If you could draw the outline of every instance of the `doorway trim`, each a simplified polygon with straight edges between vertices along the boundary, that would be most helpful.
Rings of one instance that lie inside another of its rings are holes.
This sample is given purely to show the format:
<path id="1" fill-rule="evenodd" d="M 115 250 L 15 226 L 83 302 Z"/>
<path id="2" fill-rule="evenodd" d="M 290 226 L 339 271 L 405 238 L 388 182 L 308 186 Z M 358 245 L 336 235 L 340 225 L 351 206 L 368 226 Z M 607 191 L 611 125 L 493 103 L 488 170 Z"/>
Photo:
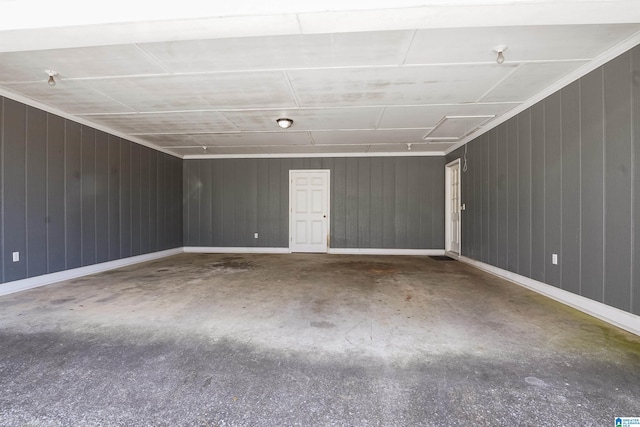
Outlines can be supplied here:
<path id="1" fill-rule="evenodd" d="M 462 209 L 461 196 L 461 169 L 460 167 L 461 159 L 459 158 L 450 162 L 445 165 L 445 251 L 456 256 L 460 256 L 462 243 L 461 228 L 462 217 L 461 213 Z M 458 174 L 457 198 L 458 202 L 458 216 L 457 226 L 458 246 L 457 251 L 452 250 L 451 243 L 452 232 L 453 232 L 450 219 L 452 214 L 451 205 L 452 194 L 451 193 L 451 187 L 452 171 L 457 166 Z"/>
<path id="2" fill-rule="evenodd" d="M 293 240 L 295 232 L 293 205 L 294 201 L 294 184 L 293 179 L 295 174 L 310 174 L 321 173 L 326 175 L 326 196 L 324 202 L 325 206 L 323 215 L 326 243 L 326 250 L 316 253 L 329 253 L 330 249 L 330 206 L 331 194 L 330 169 L 295 169 L 289 170 L 289 252 L 294 253 L 294 243 Z M 307 252 L 297 250 L 295 252 Z"/>

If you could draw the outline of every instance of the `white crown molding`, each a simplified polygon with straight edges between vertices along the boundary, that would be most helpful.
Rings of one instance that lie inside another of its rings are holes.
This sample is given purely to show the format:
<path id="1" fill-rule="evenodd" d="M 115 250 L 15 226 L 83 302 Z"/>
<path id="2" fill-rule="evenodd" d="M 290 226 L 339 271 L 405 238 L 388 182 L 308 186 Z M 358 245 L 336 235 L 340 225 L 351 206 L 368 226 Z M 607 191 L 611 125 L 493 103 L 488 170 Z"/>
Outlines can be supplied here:
<path id="1" fill-rule="evenodd" d="M 239 154 L 217 155 L 185 155 L 181 157 L 186 160 L 193 159 L 238 159 L 267 158 L 320 158 L 359 157 L 441 157 L 446 154 L 442 151 L 436 152 L 387 152 L 365 153 L 293 153 L 271 154 Z"/>

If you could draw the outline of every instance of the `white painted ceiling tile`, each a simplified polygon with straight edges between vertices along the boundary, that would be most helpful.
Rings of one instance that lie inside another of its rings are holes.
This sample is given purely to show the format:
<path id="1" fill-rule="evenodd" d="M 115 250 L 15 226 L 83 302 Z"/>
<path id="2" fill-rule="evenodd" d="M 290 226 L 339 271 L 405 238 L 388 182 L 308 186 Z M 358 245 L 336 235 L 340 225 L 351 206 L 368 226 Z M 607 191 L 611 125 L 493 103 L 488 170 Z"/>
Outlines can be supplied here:
<path id="1" fill-rule="evenodd" d="M 117 102 L 103 95 L 92 90 L 89 90 L 76 82 L 66 81 L 61 81 L 57 83 L 55 87 L 49 86 L 45 80 L 44 82 L 7 84 L 3 86 L 18 94 L 35 100 L 41 103 L 70 114 L 107 113 L 127 113 L 134 110 Z"/>
<path id="2" fill-rule="evenodd" d="M 317 131 L 311 132 L 314 142 L 319 145 L 334 145 L 345 144 L 349 145 L 356 144 L 373 144 L 396 143 L 403 143 L 422 142 L 422 137 L 427 133 L 428 129 L 414 129 L 410 130 L 383 130 L 371 131 L 367 130 L 349 131 L 325 131 L 321 132 Z"/>
<path id="3" fill-rule="evenodd" d="M 252 108 L 261 107 L 281 107 L 288 108 L 295 107 L 285 80 L 281 72 L 258 72 L 254 73 L 231 73 L 159 76 L 92 80 L 82 82 L 88 87 L 105 94 L 140 112 L 210 109 Z"/>
<path id="4" fill-rule="evenodd" d="M 102 125 L 108 126 L 119 131 L 132 134 L 163 133 L 228 132 L 238 131 L 238 129 L 221 114 L 215 111 L 195 111 L 189 112 L 149 113 L 131 114 L 93 115 L 83 117 L 86 119 Z"/>
<path id="5" fill-rule="evenodd" d="M 550 63 L 525 63 L 520 65 L 517 70 L 479 101 L 482 102 L 504 102 L 525 101 L 548 86 L 585 64 L 582 62 L 552 62 Z"/>
<path id="6" fill-rule="evenodd" d="M 269 110 L 225 111 L 221 113 L 242 131 L 269 131 L 277 129 L 277 118 L 289 118 L 295 121 L 292 130 L 324 130 L 347 129 L 374 129 L 382 108 L 376 107 L 366 107 L 364 108 L 339 108 L 317 109 L 293 109 Z"/>
<path id="7" fill-rule="evenodd" d="M 411 107 L 399 106 L 395 106 L 387 107 L 383 114 L 379 125 L 379 129 L 397 128 L 418 128 L 433 127 L 443 118 L 448 115 L 498 115 L 503 114 L 520 104 L 518 103 L 498 103 L 494 104 L 468 104 L 446 105 L 418 106 Z"/>
<path id="8" fill-rule="evenodd" d="M 422 105 L 438 103 L 456 103 L 473 102 L 512 70 L 511 66 L 499 66 L 495 63 L 486 65 L 405 67 L 350 69 L 337 69 L 294 71 L 289 72 L 293 86 L 303 107 L 344 105 L 343 106 L 413 105 Z"/>
<path id="9" fill-rule="evenodd" d="M 145 54 L 133 45 L 120 45 L 118 46 L 100 46 L 77 48 L 4 53 L 0 53 L 0 82 L 12 82 L 41 81 L 46 83 L 48 76 L 45 70 L 53 70 L 59 73 L 57 80 L 77 78 L 153 74 L 166 72 Z"/>
<path id="10" fill-rule="evenodd" d="M 411 39 L 412 31 L 382 31 L 375 32 L 328 34 L 296 35 L 199 40 L 144 44 L 140 46 L 155 57 L 172 72 L 198 72 L 311 68 L 322 67 L 389 65 L 400 65 Z"/>
<path id="11" fill-rule="evenodd" d="M 499 44 L 509 46 L 504 53 L 506 62 L 564 60 L 593 58 L 603 52 L 611 46 L 622 41 L 640 29 L 640 24 L 611 24 L 609 25 L 576 25 L 509 27 L 450 28 L 418 30 L 407 57 L 407 64 L 471 63 L 476 62 L 495 62 L 497 55 L 492 49 Z"/>
<path id="12" fill-rule="evenodd" d="M 308 145 L 306 146 L 296 146 L 288 148 L 286 147 L 268 147 L 268 151 L 271 153 L 280 154 L 290 153 L 303 154 L 309 153 L 310 154 L 319 154 L 342 153 L 366 153 L 369 149 L 369 145 Z"/>

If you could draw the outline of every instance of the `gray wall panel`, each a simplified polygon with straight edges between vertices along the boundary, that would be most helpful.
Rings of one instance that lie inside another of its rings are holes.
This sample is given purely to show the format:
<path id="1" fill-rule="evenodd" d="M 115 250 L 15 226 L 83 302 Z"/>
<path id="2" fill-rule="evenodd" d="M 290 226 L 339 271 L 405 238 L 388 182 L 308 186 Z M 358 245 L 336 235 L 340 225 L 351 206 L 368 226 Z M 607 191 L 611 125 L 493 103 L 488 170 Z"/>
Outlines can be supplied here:
<path id="1" fill-rule="evenodd" d="M 582 168 L 584 172 L 581 176 L 581 207 L 580 211 L 582 225 L 581 248 L 581 282 L 582 295 L 603 303 L 603 206 L 604 202 L 603 193 L 604 188 L 603 161 L 604 156 L 603 147 L 603 102 L 602 69 L 598 69 L 582 78 L 580 83 L 581 93 L 580 105 L 581 117 L 581 150 Z"/>
<path id="2" fill-rule="evenodd" d="M 141 179 L 140 170 L 140 145 L 136 144 L 131 144 L 131 163 L 130 167 L 131 179 L 131 253 L 133 257 L 141 254 L 140 244 L 141 222 L 141 196 L 140 183 Z M 176 181 L 182 187 L 182 176 L 177 177 L 173 176 L 172 178 L 172 182 Z M 182 228 L 182 222 L 178 225 Z"/>
<path id="3" fill-rule="evenodd" d="M 48 165 L 47 170 L 47 192 L 48 196 L 47 215 L 48 271 L 50 273 L 64 270 L 66 264 L 64 247 L 65 237 L 64 195 L 65 189 L 64 147 L 65 143 L 65 119 L 48 113 L 47 156 Z"/>
<path id="4" fill-rule="evenodd" d="M 480 189 L 473 173 L 463 174 L 463 187 L 472 187 L 475 194 L 465 194 L 466 202 L 470 204 L 463 218 L 472 228 L 466 234 L 482 229 L 482 239 L 462 237 L 471 247 L 463 247 L 463 252 L 472 258 L 500 266 L 493 252 L 504 245 L 508 248 L 508 269 L 512 270 L 511 254 L 517 251 L 517 273 L 635 314 L 640 312 L 640 238 L 640 159 L 640 46 L 633 49 L 590 73 L 467 144 L 469 154 L 469 171 L 483 167 Z M 500 153 L 493 147 L 494 141 L 500 141 L 500 127 L 506 127 L 509 144 L 517 134 L 517 155 L 506 148 L 508 185 L 500 188 Z M 507 198 L 508 242 L 494 242 L 500 209 L 496 208 L 503 197 Z M 479 191 L 481 200 L 490 204 L 482 210 L 474 209 Z M 553 252 L 559 255 L 558 266 L 551 264 Z M 448 161 L 460 153 L 460 149 L 446 156 Z M 514 250 L 513 232 L 517 230 L 517 243 Z M 487 151 L 482 155 L 475 155 L 475 148 Z M 483 249 L 487 244 L 485 236 L 489 239 L 487 255 Z M 517 219 L 517 228 L 513 228 L 512 217 Z"/>
<path id="5" fill-rule="evenodd" d="M 357 201 L 357 217 L 356 221 L 357 227 L 357 247 L 363 248 L 367 248 L 371 247 L 371 234 L 372 232 L 370 224 L 371 204 L 371 179 L 370 162 L 361 159 L 357 159 L 357 193 L 356 197 Z"/>
<path id="6" fill-rule="evenodd" d="M 331 170 L 331 220 L 330 229 L 331 247 L 338 248 L 380 247 L 395 248 L 443 248 L 444 158 L 428 157 L 410 158 L 332 158 L 189 160 L 185 161 L 185 192 L 184 215 L 188 224 L 185 246 L 242 247 L 258 245 L 264 247 L 289 247 L 289 169 L 327 169 Z M 212 236 L 207 239 L 200 238 L 200 233 L 206 225 L 202 222 L 202 204 L 209 197 L 211 202 L 205 202 L 205 210 L 209 209 L 214 224 Z M 220 239 L 215 233 L 217 217 L 220 222 Z M 252 237 L 257 228 L 260 237 L 258 242 Z M 211 171 L 211 181 L 204 170 L 208 167 Z M 193 214 L 193 206 L 198 206 L 198 215 Z"/>
<path id="7" fill-rule="evenodd" d="M 382 158 L 375 158 L 371 159 L 370 172 L 371 181 L 370 186 L 370 223 L 371 229 L 370 242 L 370 247 L 375 248 L 379 248 L 383 247 L 383 211 L 384 207 L 383 190 L 383 163 Z M 432 220 L 423 206 L 422 211 L 424 215 L 422 217 L 423 221 L 421 230 L 421 234 L 425 232 L 425 227 L 430 229 L 430 223 L 427 227 L 426 222 Z M 336 194 L 334 190 L 333 194 Z"/>
<path id="8" fill-rule="evenodd" d="M 545 178 L 544 174 L 545 168 L 545 133 L 544 122 L 545 118 L 544 109 L 544 102 L 541 102 L 532 107 L 531 114 L 531 166 L 532 170 L 531 185 L 531 216 L 532 220 L 531 229 L 531 277 L 536 280 L 545 281 Z"/>
<path id="9" fill-rule="evenodd" d="M 562 173 L 561 186 L 562 216 L 561 220 L 562 226 L 562 251 L 560 258 L 562 275 L 561 280 L 562 288 L 576 294 L 580 294 L 580 215 L 578 215 L 580 203 L 580 106 L 580 86 L 575 82 L 562 90 Z"/>
<path id="10" fill-rule="evenodd" d="M 497 258 L 496 265 L 501 268 L 507 269 L 508 230 L 508 202 L 507 193 L 508 189 L 507 180 L 507 140 L 506 125 L 502 124 L 496 129 L 497 139 L 497 155 L 496 159 L 497 173 L 496 189 L 497 207 L 497 240 L 496 244 Z"/>
<path id="11" fill-rule="evenodd" d="M 497 266 L 497 251 L 498 225 L 497 220 L 498 216 L 497 207 L 498 209 L 497 186 L 497 130 L 494 129 L 488 133 L 488 138 L 487 142 L 489 147 L 487 167 L 489 168 L 489 179 L 488 183 L 489 199 L 489 226 L 487 231 L 488 235 L 488 262 Z"/>
<path id="12" fill-rule="evenodd" d="M 631 156 L 632 152 L 631 139 L 631 55 L 627 53 L 615 59 L 604 66 L 605 161 L 605 276 L 604 303 L 627 311 L 631 310 L 631 235 L 630 231 L 632 226 L 631 219 Z"/>
<path id="13" fill-rule="evenodd" d="M 47 147 L 46 143 L 47 127 L 47 115 L 44 111 L 28 106 L 27 111 L 28 124 L 26 137 L 27 183 L 27 204 L 26 208 L 27 216 L 26 230 L 27 234 L 27 251 L 25 261 L 27 265 L 27 278 L 47 273 L 47 237 L 46 216 L 47 194 Z"/>
<path id="14" fill-rule="evenodd" d="M 518 123 L 518 160 L 517 164 L 518 172 L 518 269 L 517 273 L 529 277 L 531 273 L 531 115 L 530 109 L 518 115 L 516 119 Z"/>
<path id="15" fill-rule="evenodd" d="M 128 257 L 132 256 L 132 220 L 131 169 L 131 148 L 132 144 L 126 140 L 122 140 L 120 146 L 120 219 L 120 251 L 121 257 Z"/>
<path id="16" fill-rule="evenodd" d="M 82 144 L 81 175 L 82 213 L 83 217 L 82 224 L 82 247 L 81 262 L 83 266 L 94 264 L 97 262 L 96 246 L 96 151 L 95 140 L 96 134 L 95 130 L 86 126 L 82 126 Z"/>
<path id="17" fill-rule="evenodd" d="M 140 241 L 140 247 L 141 253 L 147 253 L 152 251 L 150 243 L 150 197 L 151 187 L 150 162 L 151 150 L 146 147 L 140 147 L 140 202 L 141 216 Z"/>
<path id="18" fill-rule="evenodd" d="M 149 150 L 149 180 L 150 184 L 149 197 L 149 247 L 151 252 L 158 251 L 158 231 L 159 227 L 158 220 L 158 207 L 157 203 L 158 197 L 158 185 L 157 181 L 158 171 L 158 155 L 159 153 L 153 150 Z"/>
<path id="19" fill-rule="evenodd" d="M 109 230 L 108 240 L 109 254 L 109 260 L 115 260 L 120 258 L 120 165 L 120 138 L 110 135 L 109 134 L 108 139 L 109 178 L 108 181 L 108 212 L 109 218 L 108 222 Z"/>
<path id="20" fill-rule="evenodd" d="M 518 266 L 519 258 L 519 243 L 518 202 L 519 204 L 518 193 L 519 189 L 518 174 L 518 124 L 517 120 L 511 120 L 506 123 L 507 131 L 507 214 L 508 231 L 507 241 L 507 269 L 515 273 L 519 270 Z"/>
<path id="21" fill-rule="evenodd" d="M 562 259 L 557 265 L 552 264 L 552 254 L 560 256 L 562 252 L 561 207 L 561 156 L 562 152 L 561 107 L 561 92 L 557 92 L 545 100 L 545 120 L 544 124 L 545 136 L 544 140 L 545 164 L 544 170 L 545 180 L 544 200 L 545 218 L 545 248 L 544 252 L 545 278 L 546 283 L 561 288 L 561 277 Z"/>
<path id="22" fill-rule="evenodd" d="M 109 257 L 109 156 L 108 134 L 97 130 L 95 137 L 95 146 L 96 158 L 95 156 L 96 198 L 95 202 L 96 210 L 96 252 L 97 262 L 103 262 L 108 261 Z"/>
<path id="23" fill-rule="evenodd" d="M 93 264 L 136 254 L 149 252 L 149 234 L 147 229 L 145 251 L 141 249 L 143 224 L 148 224 L 148 205 L 159 203 L 163 213 L 161 230 L 174 230 L 171 245 L 166 237 L 162 237 L 164 248 L 182 246 L 182 160 L 153 150 L 165 165 L 162 176 L 154 176 L 151 186 L 148 165 L 142 168 L 140 152 L 149 154 L 151 150 L 91 128 L 0 96 L 0 179 L 4 192 L 0 193 L 0 209 L 4 208 L 0 228 L 5 234 L 0 236 L 0 247 L 4 248 L 0 270 L 3 282 L 11 281 Z M 148 190 L 153 185 L 162 193 L 162 199 L 150 202 Z M 10 265 L 6 263 L 14 251 L 20 251 L 20 261 Z M 171 219 L 166 213 L 171 209 L 175 212 Z M 147 184 L 143 185 L 141 181 L 146 174 Z M 141 212 L 145 202 L 147 211 Z"/>
<path id="24" fill-rule="evenodd" d="M 3 175 L 2 180 L 10 185 L 4 185 L 3 192 L 4 204 L 3 219 L 5 224 L 11 224 L 11 227 L 4 227 L 4 281 L 16 280 L 25 278 L 27 274 L 26 264 L 26 178 L 25 174 L 26 156 L 26 128 L 27 110 L 25 105 L 8 99 L 4 103 L 4 123 L 12 125 L 4 127 Z M 21 259 L 17 262 L 13 262 L 12 252 L 19 252 Z"/>
<path id="25" fill-rule="evenodd" d="M 82 257 L 81 253 L 82 243 L 82 200 L 81 185 L 82 181 L 81 176 L 81 125 L 71 121 L 65 121 L 65 223 L 65 228 L 66 240 L 65 244 L 66 252 L 66 269 L 75 268 L 82 266 Z"/>
<path id="26" fill-rule="evenodd" d="M 345 193 L 346 202 L 345 206 L 346 208 L 345 216 L 346 230 L 346 243 L 347 247 L 358 247 L 358 210 L 359 206 L 358 191 L 358 158 L 346 158 L 346 195 Z"/>

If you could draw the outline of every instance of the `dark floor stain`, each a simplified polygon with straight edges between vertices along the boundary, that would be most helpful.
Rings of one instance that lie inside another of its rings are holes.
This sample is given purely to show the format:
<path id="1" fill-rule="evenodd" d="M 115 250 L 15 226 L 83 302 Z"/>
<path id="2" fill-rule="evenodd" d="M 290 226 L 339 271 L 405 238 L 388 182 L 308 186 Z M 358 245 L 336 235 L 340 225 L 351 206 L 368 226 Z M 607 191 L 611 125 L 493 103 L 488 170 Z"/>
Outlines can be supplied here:
<path id="1" fill-rule="evenodd" d="M 67 298 L 63 298 L 50 301 L 51 304 L 58 305 L 64 304 L 66 303 L 75 301 L 75 298 L 71 297 Z"/>
<path id="2" fill-rule="evenodd" d="M 310 325 L 312 327 L 324 329 L 328 329 L 336 327 L 337 326 L 333 323 L 325 321 L 322 321 L 318 322 L 311 322 Z"/>

